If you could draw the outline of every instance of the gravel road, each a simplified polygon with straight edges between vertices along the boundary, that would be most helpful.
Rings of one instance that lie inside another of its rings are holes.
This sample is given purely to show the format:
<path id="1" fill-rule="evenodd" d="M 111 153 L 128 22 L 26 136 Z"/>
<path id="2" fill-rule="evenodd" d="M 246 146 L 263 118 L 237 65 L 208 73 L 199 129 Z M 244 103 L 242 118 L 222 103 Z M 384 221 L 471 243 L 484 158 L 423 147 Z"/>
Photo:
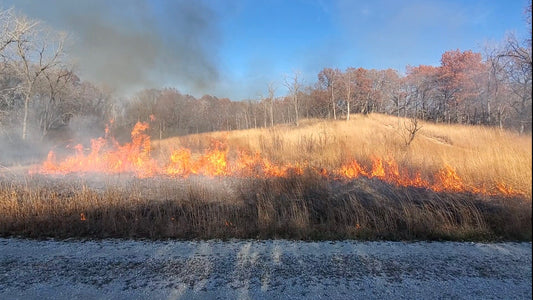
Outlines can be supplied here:
<path id="1" fill-rule="evenodd" d="M 135 241 L 117 240 L 85 241 L 73 240 L 61 241 L 49 240 L 0 239 L 0 299 L 264 299 L 437 299 L 441 298 L 518 299 L 532 299 L 532 243 L 384 242 L 339 241 L 335 242 L 309 242 L 278 240 L 182 241 Z"/>

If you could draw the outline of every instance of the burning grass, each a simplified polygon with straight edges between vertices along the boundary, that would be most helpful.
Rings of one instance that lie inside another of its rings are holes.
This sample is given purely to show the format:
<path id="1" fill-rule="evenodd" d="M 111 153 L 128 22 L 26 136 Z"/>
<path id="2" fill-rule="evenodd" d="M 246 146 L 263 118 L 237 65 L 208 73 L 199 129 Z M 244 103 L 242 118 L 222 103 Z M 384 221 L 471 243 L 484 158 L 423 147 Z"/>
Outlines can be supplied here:
<path id="1" fill-rule="evenodd" d="M 399 165 L 392 152 L 379 156 L 379 152 L 361 158 L 366 164 L 362 164 L 347 150 L 344 155 L 346 158 L 334 164 L 321 163 L 313 156 L 327 157 L 327 153 L 322 153 L 326 148 L 320 145 L 325 142 L 316 141 L 311 138 L 302 145 L 293 148 L 291 152 L 299 154 L 306 159 L 295 159 L 291 162 L 274 158 L 272 148 L 280 148 L 279 152 L 284 153 L 282 139 L 269 148 L 253 151 L 250 147 L 244 148 L 238 146 L 230 151 L 228 144 L 223 140 L 210 138 L 210 146 L 199 153 L 193 153 L 190 148 L 179 146 L 172 147 L 167 158 L 160 156 L 158 161 L 152 155 L 152 145 L 150 137 L 145 133 L 150 124 L 138 122 L 131 132 L 131 142 L 121 145 L 106 132 L 106 137 L 91 140 L 90 150 L 85 152 L 82 144 L 74 146 L 75 154 L 58 160 L 54 152 L 50 152 L 46 162 L 30 171 L 31 173 L 54 174 L 90 173 L 95 174 L 116 174 L 133 173 L 138 177 L 143 178 L 163 175 L 178 178 L 186 178 L 192 175 L 202 175 L 211 177 L 266 178 L 281 178 L 293 175 L 302 175 L 305 170 L 314 172 L 327 178 L 340 179 L 352 179 L 360 177 L 375 178 L 399 186 L 424 188 L 439 192 L 468 192 L 487 195 L 514 195 L 531 196 L 531 184 L 519 186 L 505 178 L 490 178 L 482 177 L 469 180 L 458 174 L 455 168 L 446 162 L 442 164 L 432 173 L 428 173 L 428 167 L 419 169 Z M 522 175 L 531 178 L 531 168 Z M 338 145 L 332 145 L 328 148 L 339 148 Z M 307 140 L 304 134 L 299 140 Z M 431 152 L 425 155 L 431 158 Z M 290 136 L 284 139 L 290 140 Z"/>
<path id="2" fill-rule="evenodd" d="M 400 120 L 382 115 L 358 116 L 349 122 L 305 121 L 299 128 L 277 127 L 270 129 L 204 134 L 153 142 L 146 133 L 149 123 L 138 123 L 132 130 L 130 143 L 120 144 L 110 136 L 108 128 L 104 137 L 92 140 L 90 148 L 79 145 L 74 146 L 75 153 L 58 157 L 52 151 L 44 162 L 25 175 L 0 172 L 0 234 L 36 237 L 122 237 L 145 238 L 257 238 L 333 239 L 342 238 L 372 239 L 531 240 L 531 136 L 523 137 L 491 128 L 424 124 L 419 136 L 408 146 L 402 144 Z"/>
<path id="3" fill-rule="evenodd" d="M 397 165 L 400 172 L 409 174 L 413 180 L 419 172 L 422 179 L 434 184 L 435 177 L 450 168 L 460 178 L 464 186 L 477 188 L 496 189 L 504 187 L 530 198 L 532 194 L 532 142 L 531 135 L 518 135 L 512 132 L 481 126 L 473 126 L 436 124 L 419 121 L 421 129 L 409 147 L 405 146 L 401 133 L 407 120 L 379 114 L 366 115 L 353 115 L 348 122 L 344 120 L 334 121 L 306 120 L 298 127 L 277 126 L 273 128 L 210 133 L 180 137 L 154 142 L 154 154 L 165 161 L 175 147 L 183 147 L 198 151 L 207 148 L 211 140 L 223 140 L 233 149 L 245 150 L 250 153 L 260 153 L 262 157 L 276 164 L 285 165 L 309 165 L 331 171 L 338 170 L 355 162 L 371 173 L 375 160 L 381 159 L 386 169 L 389 161 Z"/>

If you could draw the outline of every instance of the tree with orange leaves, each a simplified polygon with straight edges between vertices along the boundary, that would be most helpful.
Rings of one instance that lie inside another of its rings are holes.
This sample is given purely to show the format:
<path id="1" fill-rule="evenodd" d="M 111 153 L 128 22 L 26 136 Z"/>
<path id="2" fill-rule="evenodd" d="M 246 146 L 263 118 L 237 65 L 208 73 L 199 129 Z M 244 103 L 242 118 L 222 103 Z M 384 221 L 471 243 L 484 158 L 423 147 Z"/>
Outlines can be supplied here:
<path id="1" fill-rule="evenodd" d="M 441 95 L 442 112 L 445 120 L 449 122 L 454 121 L 462 123 L 461 107 L 463 108 L 467 105 L 467 101 L 476 99 L 480 94 L 481 88 L 479 77 L 486 73 L 486 67 L 482 60 L 481 53 L 475 53 L 470 50 L 462 52 L 460 50 L 446 51 L 442 56 L 438 76 L 439 88 Z"/>

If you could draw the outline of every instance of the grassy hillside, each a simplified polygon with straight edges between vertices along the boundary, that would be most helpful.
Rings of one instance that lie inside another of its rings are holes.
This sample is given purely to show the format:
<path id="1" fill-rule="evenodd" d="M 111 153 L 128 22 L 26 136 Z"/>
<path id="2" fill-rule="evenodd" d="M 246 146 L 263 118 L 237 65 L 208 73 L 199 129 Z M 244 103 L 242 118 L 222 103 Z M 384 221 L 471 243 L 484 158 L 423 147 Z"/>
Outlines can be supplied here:
<path id="1" fill-rule="evenodd" d="M 132 144 L 118 146 L 101 139 L 93 142 L 97 149 L 84 153 L 83 147 L 77 147 L 77 153 L 58 162 L 51 158 L 42 164 L 42 172 L 24 174 L 11 170 L 0 171 L 0 235 L 36 237 L 206 238 L 377 239 L 404 240 L 532 240 L 531 211 L 532 147 L 531 136 L 522 136 L 492 128 L 424 123 L 409 146 L 404 141 L 409 120 L 374 114 L 368 116 L 354 115 L 351 121 L 332 121 L 306 120 L 299 126 L 278 126 L 268 129 L 210 133 L 153 141 L 141 134 L 148 123 L 136 126 Z M 269 167 L 279 171 L 281 166 L 297 166 L 279 176 L 265 171 Z M 150 167 L 139 174 L 125 167 L 124 159 L 129 160 L 130 167 Z M 119 148 L 109 152 L 106 147 Z"/>
<path id="2" fill-rule="evenodd" d="M 299 127 L 289 126 L 277 126 L 273 128 L 211 133 L 172 138 L 154 142 L 154 154 L 161 159 L 168 159 L 173 149 L 184 147 L 200 153 L 214 140 L 224 141 L 232 151 L 246 150 L 252 153 L 258 152 L 263 156 L 279 164 L 309 164 L 320 168 L 335 169 L 354 159 L 371 169 L 371 158 L 391 158 L 398 163 L 400 168 L 412 171 L 420 171 L 423 178 L 430 178 L 446 165 L 450 165 L 467 184 L 474 186 L 502 184 L 531 198 L 532 184 L 532 140 L 531 135 L 520 136 L 512 132 L 480 126 L 471 126 L 438 124 L 419 122 L 420 129 L 411 144 L 407 147 L 405 140 L 408 134 L 406 127 L 410 125 L 409 120 L 378 114 L 367 115 L 355 115 L 348 121 L 304 120 Z"/>

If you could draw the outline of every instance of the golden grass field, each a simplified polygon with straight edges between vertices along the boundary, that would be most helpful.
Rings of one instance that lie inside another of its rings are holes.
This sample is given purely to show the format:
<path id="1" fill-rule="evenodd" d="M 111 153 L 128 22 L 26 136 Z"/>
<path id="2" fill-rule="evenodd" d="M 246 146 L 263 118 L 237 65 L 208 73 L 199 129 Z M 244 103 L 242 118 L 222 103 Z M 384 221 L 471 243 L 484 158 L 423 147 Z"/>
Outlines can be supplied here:
<path id="1" fill-rule="evenodd" d="M 270 128 L 208 133 L 171 138 L 160 141 L 154 141 L 154 153 L 166 159 L 174 148 L 181 147 L 195 149 L 199 152 L 207 148 L 212 140 L 222 140 L 233 150 L 243 149 L 253 153 L 258 152 L 265 157 L 279 163 L 308 163 L 314 166 L 330 169 L 336 168 L 353 159 L 370 168 L 372 157 L 384 158 L 389 157 L 395 160 L 401 168 L 420 172 L 425 178 L 430 177 L 446 165 L 453 167 L 461 178 L 469 185 L 475 186 L 502 183 L 514 190 L 522 193 L 531 198 L 532 188 L 532 135 L 519 135 L 513 132 L 482 126 L 436 124 L 419 121 L 421 129 L 407 148 L 404 138 L 407 134 L 406 127 L 410 120 L 379 114 L 369 115 L 353 115 L 349 121 L 341 120 L 303 120 L 299 127 L 280 125 Z"/>
<path id="2" fill-rule="evenodd" d="M 222 141 L 228 149 L 228 160 L 235 159 L 240 151 L 257 153 L 275 163 L 306 166 L 303 173 L 292 173 L 279 177 L 244 177 L 195 175 L 186 177 L 175 177 L 159 174 L 146 178 L 138 178 L 130 174 L 22 174 L 11 170 L 0 172 L 0 236 L 108 238 L 272 238 L 311 239 L 460 240 L 531 240 L 532 135 L 518 135 L 512 132 L 487 127 L 438 124 L 420 122 L 421 128 L 410 145 L 405 142 L 407 120 L 379 114 L 353 115 L 350 121 L 303 120 L 300 126 L 280 125 L 270 128 L 198 134 L 152 141 L 149 154 L 163 165 L 177 148 L 190 148 L 193 157 L 201 157 L 214 141 Z M 370 173 L 375 157 L 395 160 L 400 169 L 419 174 L 429 181 L 446 166 L 453 168 L 466 187 L 503 185 L 509 193 L 477 193 L 473 187 L 465 190 L 441 190 L 417 186 L 399 185 L 376 176 L 361 176 L 348 179 L 322 175 L 317 169 L 337 170 L 354 159 Z"/>

